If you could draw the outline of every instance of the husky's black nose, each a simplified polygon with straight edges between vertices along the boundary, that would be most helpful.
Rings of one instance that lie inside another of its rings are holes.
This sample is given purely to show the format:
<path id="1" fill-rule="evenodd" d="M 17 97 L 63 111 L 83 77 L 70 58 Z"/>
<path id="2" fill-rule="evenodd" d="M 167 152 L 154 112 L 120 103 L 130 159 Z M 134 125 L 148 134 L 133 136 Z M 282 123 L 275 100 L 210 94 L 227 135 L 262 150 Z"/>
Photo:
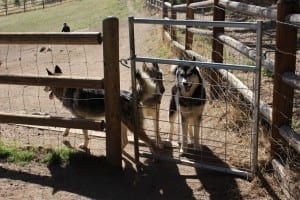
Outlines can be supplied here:
<path id="1" fill-rule="evenodd" d="M 163 86 L 160 90 L 160 92 L 162 95 L 165 91 L 165 88 Z"/>

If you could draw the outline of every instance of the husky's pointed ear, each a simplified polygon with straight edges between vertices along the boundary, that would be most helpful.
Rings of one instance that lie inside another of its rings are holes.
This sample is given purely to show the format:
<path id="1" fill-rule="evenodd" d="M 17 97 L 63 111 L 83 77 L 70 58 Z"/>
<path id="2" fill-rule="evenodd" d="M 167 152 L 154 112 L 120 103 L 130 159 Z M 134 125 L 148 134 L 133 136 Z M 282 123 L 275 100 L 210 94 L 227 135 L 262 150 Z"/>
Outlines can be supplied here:
<path id="1" fill-rule="evenodd" d="M 178 66 L 179 65 L 171 65 L 171 66 L 170 70 L 171 74 L 175 76 L 177 72 Z"/>
<path id="2" fill-rule="evenodd" d="M 143 71 L 147 71 L 147 66 L 145 62 L 143 62 L 142 69 Z"/>
<path id="3" fill-rule="evenodd" d="M 152 63 L 153 67 L 155 70 L 159 70 L 159 68 L 158 63 Z"/>
<path id="4" fill-rule="evenodd" d="M 135 76 L 136 79 L 139 80 L 143 77 L 142 76 L 140 70 L 137 70 Z"/>
<path id="5" fill-rule="evenodd" d="M 46 70 L 48 74 L 49 75 L 53 75 L 53 74 L 50 70 L 49 71 L 47 67 Z"/>
<path id="6" fill-rule="evenodd" d="M 61 74 L 62 72 L 59 66 L 57 64 L 55 67 L 55 74 Z"/>

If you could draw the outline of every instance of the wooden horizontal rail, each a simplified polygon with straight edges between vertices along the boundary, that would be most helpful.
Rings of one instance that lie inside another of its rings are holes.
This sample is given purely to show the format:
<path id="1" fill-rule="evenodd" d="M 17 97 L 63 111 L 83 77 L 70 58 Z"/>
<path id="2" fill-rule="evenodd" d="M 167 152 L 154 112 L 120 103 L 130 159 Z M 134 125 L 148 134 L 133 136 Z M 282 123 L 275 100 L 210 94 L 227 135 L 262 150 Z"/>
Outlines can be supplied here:
<path id="1" fill-rule="evenodd" d="M 212 36 L 212 31 L 210 30 L 205 29 L 193 28 L 188 28 L 188 31 L 192 32 L 192 33 L 201 35 Z M 174 27 L 180 30 L 185 31 L 186 31 L 186 26 L 182 25 L 175 25 L 172 27 Z"/>
<path id="2" fill-rule="evenodd" d="M 225 8 L 242 13 L 254 16 L 265 17 L 271 19 L 276 19 L 277 13 L 276 9 L 263 7 L 259 6 L 252 5 L 244 3 L 228 0 L 219 0 L 219 5 Z"/>
<path id="3" fill-rule="evenodd" d="M 61 87 L 65 87 L 86 88 L 98 88 L 103 89 L 104 87 L 104 80 L 95 79 L 89 78 L 89 79 L 77 77 L 57 76 L 47 76 L 27 75 L 0 75 L 0 84 L 4 84 L 23 85 L 46 86 Z"/>
<path id="4" fill-rule="evenodd" d="M 195 34 L 203 35 L 208 36 L 212 36 L 212 30 L 203 29 L 195 28 L 188 28 L 188 32 L 189 31 Z"/>
<path id="5" fill-rule="evenodd" d="M 172 6 L 173 5 L 169 2 L 164 2 L 164 6 L 168 7 L 166 8 L 171 8 Z"/>
<path id="6" fill-rule="evenodd" d="M 241 53 L 254 61 L 256 60 L 256 50 L 247 46 L 231 37 L 223 34 L 221 34 L 217 36 L 220 41 Z M 262 59 L 262 65 L 270 71 L 273 72 L 274 70 L 274 61 L 270 59 Z"/>
<path id="7" fill-rule="evenodd" d="M 287 22 L 297 25 L 300 25 L 300 14 L 291 14 L 293 15 L 289 15 L 286 19 Z"/>
<path id="8" fill-rule="evenodd" d="M 214 2 L 213 0 L 207 0 L 205 1 L 204 1 L 192 3 L 188 6 L 189 8 L 194 9 L 206 7 L 211 6 L 215 3 Z M 174 10 L 179 11 L 186 11 L 187 5 L 185 4 L 177 4 L 179 5 L 174 5 L 173 8 Z"/>
<path id="9" fill-rule="evenodd" d="M 23 32 L 11 33 L 1 32 L 0 35 L 0 44 L 58 44 L 81 45 L 83 44 L 88 45 L 93 45 L 98 44 L 98 45 L 102 43 L 102 37 L 100 32 L 72 32 L 68 33 L 56 32 Z"/>
<path id="10" fill-rule="evenodd" d="M 294 88 L 295 89 L 296 89 L 300 90 L 300 76 L 295 75 L 297 74 L 291 73 L 284 73 L 282 77 L 283 81 L 287 84 Z"/>
<path id="11" fill-rule="evenodd" d="M 300 135 L 297 133 L 290 127 L 286 125 L 284 125 L 280 127 L 279 130 L 280 135 L 287 141 L 290 146 L 300 154 Z"/>
<path id="12" fill-rule="evenodd" d="M 90 120 L 86 119 L 73 118 L 57 117 L 50 116 L 32 115 L 20 114 L 6 113 L 0 112 L 0 123 L 9 123 L 22 124 L 26 124 L 42 126 L 53 126 L 58 127 L 73 128 L 90 130 L 94 130 L 103 131 L 104 127 L 103 123 L 99 121 Z"/>
<path id="13" fill-rule="evenodd" d="M 275 173 L 275 176 L 278 180 L 280 186 L 283 192 L 286 196 L 286 199 L 293 200 L 299 199 L 299 189 L 296 185 L 291 178 L 290 173 L 287 172 L 286 168 L 283 163 L 276 159 L 273 159 L 271 163 Z"/>
<path id="14" fill-rule="evenodd" d="M 214 1 L 212 0 L 208 0 L 199 2 L 192 3 L 188 6 L 193 9 L 204 7 L 212 6 L 214 3 Z"/>

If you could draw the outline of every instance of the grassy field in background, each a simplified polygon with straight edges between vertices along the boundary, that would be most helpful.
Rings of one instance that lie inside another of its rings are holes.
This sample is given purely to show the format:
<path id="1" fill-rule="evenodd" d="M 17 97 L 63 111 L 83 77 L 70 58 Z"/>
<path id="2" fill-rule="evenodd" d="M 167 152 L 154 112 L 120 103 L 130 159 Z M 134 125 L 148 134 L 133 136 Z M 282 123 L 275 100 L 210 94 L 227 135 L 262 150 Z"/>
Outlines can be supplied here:
<path id="1" fill-rule="evenodd" d="M 128 16 L 128 11 L 127 7 L 126 0 L 76 0 L 64 3 L 60 5 L 49 8 L 32 11 L 23 13 L 0 17 L 0 32 L 52 32 L 61 31 L 62 26 L 65 21 L 70 25 L 72 31 L 89 28 L 92 29 L 96 29 L 101 27 L 102 21 L 105 17 L 110 16 L 115 16 L 119 18 L 124 18 Z"/>

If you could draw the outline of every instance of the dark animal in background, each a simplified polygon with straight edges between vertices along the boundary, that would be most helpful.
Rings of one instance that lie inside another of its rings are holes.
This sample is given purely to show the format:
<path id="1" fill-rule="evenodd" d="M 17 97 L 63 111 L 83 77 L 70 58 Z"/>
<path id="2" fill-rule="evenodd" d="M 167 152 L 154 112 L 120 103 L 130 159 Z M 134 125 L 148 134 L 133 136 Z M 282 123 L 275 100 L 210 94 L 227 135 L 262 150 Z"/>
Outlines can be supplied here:
<path id="1" fill-rule="evenodd" d="M 71 31 L 69 26 L 66 22 L 65 24 L 64 22 L 62 30 L 60 31 L 65 32 L 70 32 Z"/>

